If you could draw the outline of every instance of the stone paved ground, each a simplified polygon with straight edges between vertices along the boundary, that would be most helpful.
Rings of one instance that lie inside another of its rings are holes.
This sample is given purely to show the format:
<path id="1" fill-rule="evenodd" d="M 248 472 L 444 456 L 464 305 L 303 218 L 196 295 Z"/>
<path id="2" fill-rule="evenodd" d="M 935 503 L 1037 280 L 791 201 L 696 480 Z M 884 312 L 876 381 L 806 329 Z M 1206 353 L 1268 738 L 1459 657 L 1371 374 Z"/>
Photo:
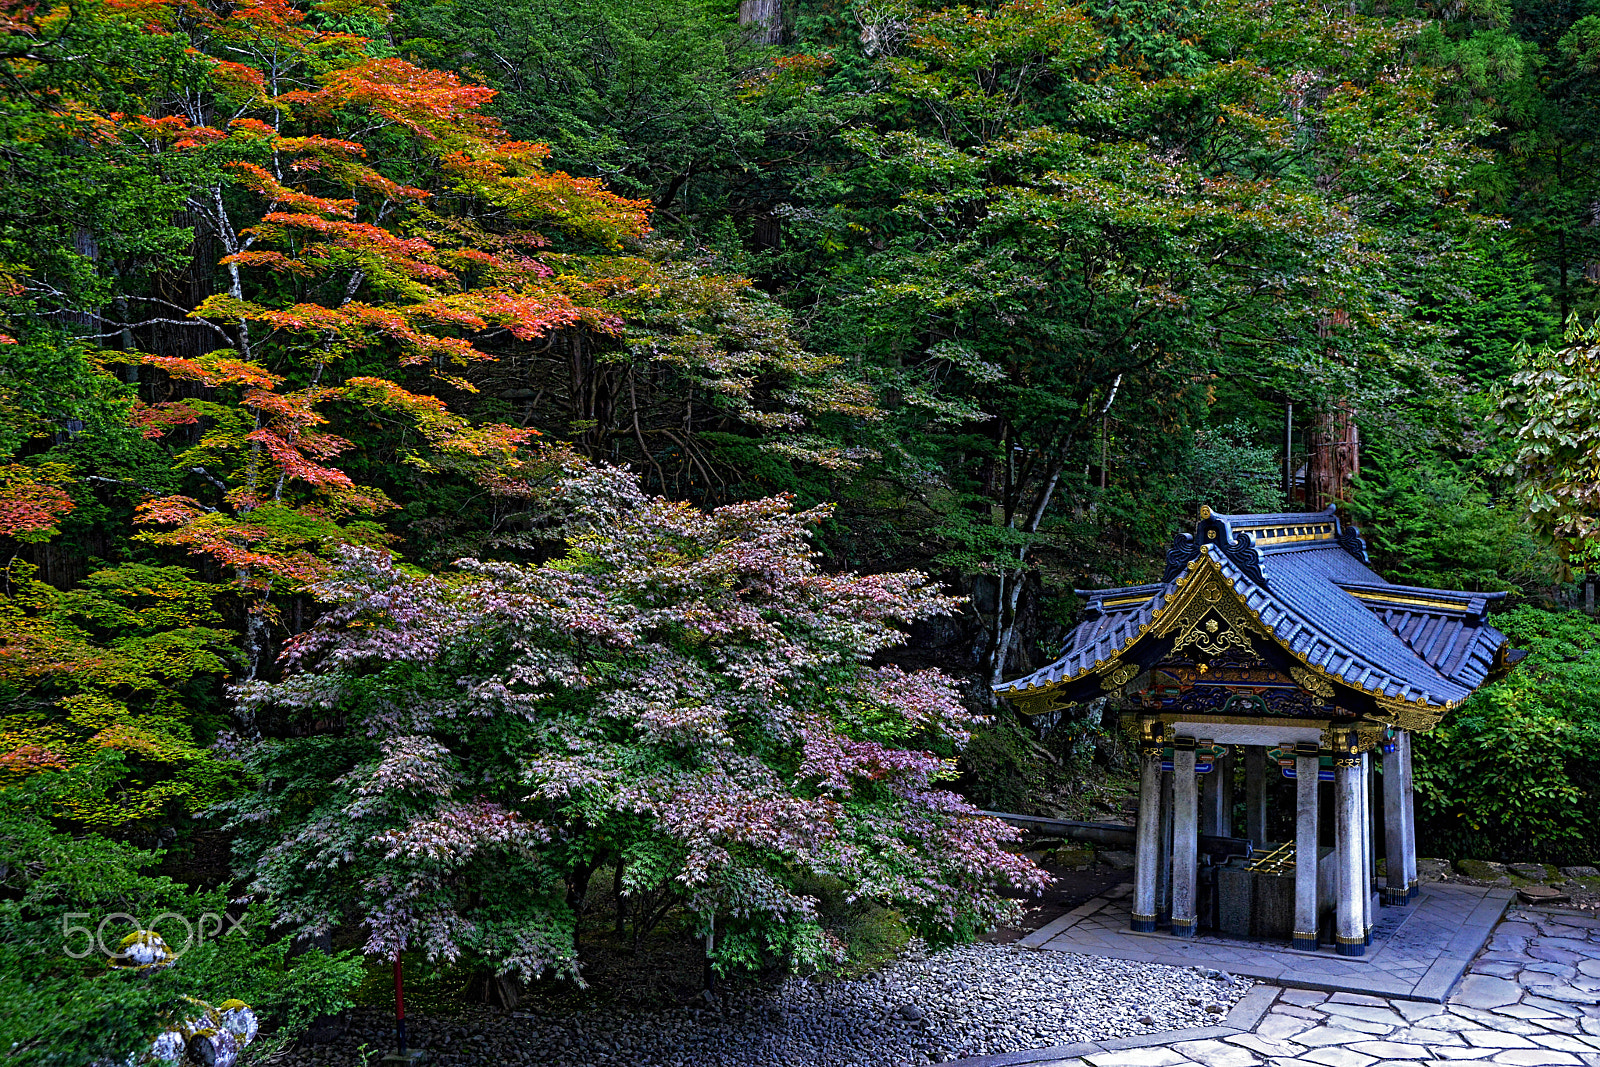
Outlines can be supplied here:
<path id="1" fill-rule="evenodd" d="M 1033 1067 L 1449 1067 L 1483 1064 L 1510 1067 L 1600 1067 L 1600 919 L 1543 909 L 1513 908 L 1445 1004 L 1289 988 L 1279 991 L 1269 1009 L 1246 1032 L 1218 1033 L 1124 1048 L 1026 1060 L 1006 1057 L 1008 1063 L 1028 1062 Z M 1001 1067 L 997 1056 L 983 1067 Z"/>
<path id="2" fill-rule="evenodd" d="M 1292 952 L 1287 947 L 1206 935 L 1183 941 L 1160 935 L 1129 934 L 1130 903 L 1127 894 L 1104 893 L 1022 939 L 1025 946 L 1180 966 L 1197 964 L 1284 985 L 1357 991 L 1374 995 L 1438 1000 L 1450 990 L 1488 938 L 1515 894 L 1504 888 L 1432 883 L 1424 886 L 1422 895 L 1411 907 L 1375 909 L 1373 939 L 1364 959 L 1351 959 L 1326 951 L 1315 953 Z"/>

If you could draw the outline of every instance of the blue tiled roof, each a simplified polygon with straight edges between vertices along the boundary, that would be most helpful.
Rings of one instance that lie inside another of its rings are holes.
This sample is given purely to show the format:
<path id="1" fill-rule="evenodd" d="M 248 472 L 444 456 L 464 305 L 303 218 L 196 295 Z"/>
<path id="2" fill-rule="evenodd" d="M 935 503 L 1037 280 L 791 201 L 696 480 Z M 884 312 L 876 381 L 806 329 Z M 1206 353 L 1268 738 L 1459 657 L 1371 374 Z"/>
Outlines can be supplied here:
<path id="1" fill-rule="evenodd" d="M 1501 595 L 1391 585 L 1365 564 L 1365 547 L 1356 531 L 1343 527 L 1332 510 L 1318 513 L 1263 515 L 1206 515 L 1192 538 L 1180 537 L 1168 557 L 1170 581 L 1158 584 L 1079 592 L 1089 600 L 1083 620 L 1069 635 L 1059 659 L 1043 669 L 995 687 L 1003 695 L 1056 687 L 1084 676 L 1124 649 L 1161 611 L 1189 568 L 1202 554 L 1212 560 L 1252 612 L 1286 649 L 1348 687 L 1379 697 L 1446 707 L 1459 703 L 1487 679 L 1507 641 L 1502 633 L 1485 622 L 1487 603 Z"/>

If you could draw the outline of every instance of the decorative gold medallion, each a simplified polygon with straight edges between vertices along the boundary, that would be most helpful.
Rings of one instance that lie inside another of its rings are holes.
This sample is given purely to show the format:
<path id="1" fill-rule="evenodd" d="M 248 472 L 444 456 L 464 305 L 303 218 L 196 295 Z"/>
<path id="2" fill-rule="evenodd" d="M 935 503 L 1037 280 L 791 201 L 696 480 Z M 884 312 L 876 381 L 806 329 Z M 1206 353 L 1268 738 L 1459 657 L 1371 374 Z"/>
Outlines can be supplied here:
<path id="1" fill-rule="evenodd" d="M 1140 672 L 1139 668 L 1132 664 L 1124 664 L 1109 672 L 1102 680 L 1102 688 L 1109 691 L 1121 688 L 1134 679 Z"/>
<path id="2" fill-rule="evenodd" d="M 1300 687 L 1327 701 L 1332 699 L 1335 691 L 1332 682 L 1325 676 L 1297 664 L 1290 664 L 1291 675 Z"/>

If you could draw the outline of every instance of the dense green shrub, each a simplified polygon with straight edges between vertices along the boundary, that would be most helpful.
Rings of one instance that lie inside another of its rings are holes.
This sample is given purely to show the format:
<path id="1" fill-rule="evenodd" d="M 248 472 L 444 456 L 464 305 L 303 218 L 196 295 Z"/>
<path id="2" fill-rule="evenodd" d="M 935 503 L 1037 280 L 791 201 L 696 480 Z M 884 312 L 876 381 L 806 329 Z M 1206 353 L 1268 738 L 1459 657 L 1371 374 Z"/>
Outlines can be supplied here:
<path id="1" fill-rule="evenodd" d="M 73 835 L 53 827 L 48 814 L 56 804 L 94 785 L 70 779 L 91 773 L 115 778 L 121 768 L 96 767 L 67 773 L 40 775 L 0 792 L 0 1045 L 7 1063 L 80 1067 L 95 1062 L 120 1063 L 143 1049 L 191 996 L 214 1005 L 235 997 L 251 1005 L 273 1033 L 266 1045 L 280 1044 L 318 1015 L 346 1008 L 361 972 L 350 953 L 329 956 L 313 950 L 290 959 L 288 939 L 274 938 L 257 910 L 229 901 L 223 892 L 193 892 L 167 878 L 142 874 L 159 856 L 97 834 Z M 114 950 L 136 923 L 155 929 L 179 955 L 171 966 L 145 976 L 114 967 L 95 939 Z"/>
<path id="2" fill-rule="evenodd" d="M 1561 563 L 1547 543 L 1540 542 L 1523 520 L 1525 511 L 1508 501 L 1495 500 L 1472 465 L 1455 461 L 1437 452 L 1371 445 L 1363 453 L 1361 474 L 1353 480 L 1354 494 L 1344 507 L 1348 517 L 1359 523 L 1377 569 L 1392 581 L 1425 586 L 1479 590 L 1513 590 L 1547 586 L 1558 577 Z"/>
<path id="3" fill-rule="evenodd" d="M 1529 657 L 1504 680 L 1486 686 L 1432 734 L 1415 740 L 1420 851 L 1459 858 L 1533 859 L 1563 863 L 1590 863 L 1600 856 L 1600 643 L 1600 624 L 1578 612 L 1556 613 L 1520 606 L 1493 619 Z"/>
<path id="4" fill-rule="evenodd" d="M 1043 750 L 1008 713 L 997 717 L 994 722 L 974 730 L 960 758 L 961 777 L 959 787 L 964 796 L 985 810 L 1026 813 L 1033 810 L 1049 771 L 1048 760 Z"/>
<path id="5" fill-rule="evenodd" d="M 1198 431 L 1185 472 L 1186 485 L 1178 492 L 1186 515 L 1196 515 L 1202 505 L 1221 513 L 1270 513 L 1280 511 L 1284 506 L 1281 454 L 1271 447 L 1259 447 L 1253 443 L 1251 427 L 1241 419 L 1227 425 Z"/>

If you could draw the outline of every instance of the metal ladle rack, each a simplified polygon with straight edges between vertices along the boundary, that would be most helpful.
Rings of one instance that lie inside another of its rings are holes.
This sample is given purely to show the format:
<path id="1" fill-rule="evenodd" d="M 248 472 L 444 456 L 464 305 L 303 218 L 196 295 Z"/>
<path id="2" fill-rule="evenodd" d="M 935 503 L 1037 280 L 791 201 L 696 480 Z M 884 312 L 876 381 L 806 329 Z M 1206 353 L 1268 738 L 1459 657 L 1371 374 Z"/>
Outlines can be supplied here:
<path id="1" fill-rule="evenodd" d="M 1269 874 L 1280 875 L 1294 870 L 1296 866 L 1295 859 L 1294 842 L 1288 842 L 1265 854 L 1250 861 L 1246 866 L 1247 870 Z"/>

